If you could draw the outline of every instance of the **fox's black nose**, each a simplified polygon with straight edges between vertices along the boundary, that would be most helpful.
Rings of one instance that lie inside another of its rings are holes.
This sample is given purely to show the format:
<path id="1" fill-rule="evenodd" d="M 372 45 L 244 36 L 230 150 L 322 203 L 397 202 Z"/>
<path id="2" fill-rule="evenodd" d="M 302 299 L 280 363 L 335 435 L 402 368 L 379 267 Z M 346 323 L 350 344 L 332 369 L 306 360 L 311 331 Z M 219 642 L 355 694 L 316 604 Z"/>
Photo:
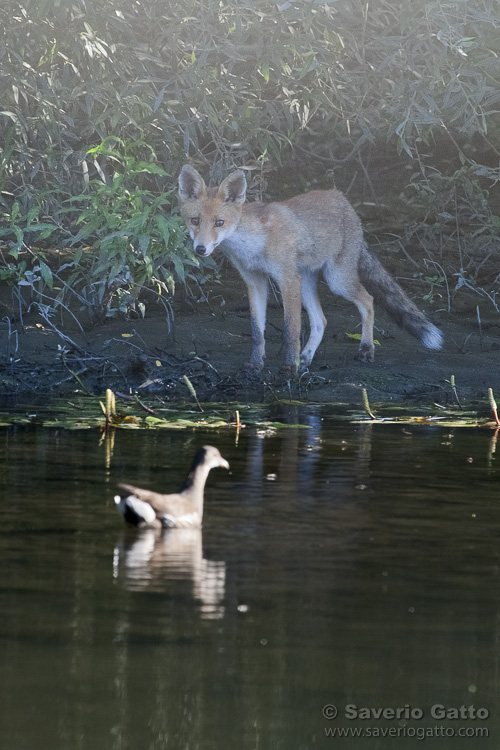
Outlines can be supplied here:
<path id="1" fill-rule="evenodd" d="M 206 247 L 203 245 L 197 245 L 195 249 L 196 253 L 201 256 L 204 256 L 206 253 Z"/>

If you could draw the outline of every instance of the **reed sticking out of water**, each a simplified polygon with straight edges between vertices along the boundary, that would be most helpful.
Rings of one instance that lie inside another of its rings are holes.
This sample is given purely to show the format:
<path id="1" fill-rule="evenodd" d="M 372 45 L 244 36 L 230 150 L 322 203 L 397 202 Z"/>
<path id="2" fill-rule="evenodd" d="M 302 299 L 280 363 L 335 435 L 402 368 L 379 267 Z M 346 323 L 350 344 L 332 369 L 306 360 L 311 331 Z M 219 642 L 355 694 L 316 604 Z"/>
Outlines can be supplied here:
<path id="1" fill-rule="evenodd" d="M 189 379 L 186 375 L 183 375 L 183 379 L 188 389 L 195 401 L 197 405 L 201 412 L 203 412 L 204 411 L 197 397 L 197 395 L 194 387 Z"/>
<path id="2" fill-rule="evenodd" d="M 498 417 L 497 410 L 497 405 L 494 397 L 492 388 L 488 388 L 488 395 L 489 401 L 493 414 L 497 426 L 500 426 L 500 421 Z"/>
<path id="3" fill-rule="evenodd" d="M 106 429 L 112 424 L 113 420 L 116 416 L 116 400 L 114 392 L 110 389 L 106 389 L 106 401 L 104 405 L 101 401 L 99 403 L 105 417 L 105 423 Z"/>
<path id="4" fill-rule="evenodd" d="M 376 418 L 374 414 L 372 413 L 369 402 L 366 388 L 363 388 L 362 391 L 363 405 L 365 410 L 371 419 L 375 420 Z"/>
<path id="5" fill-rule="evenodd" d="M 462 409 L 463 408 L 459 400 L 457 391 L 455 383 L 455 376 L 451 374 L 450 379 L 450 383 L 456 402 L 460 409 Z"/>

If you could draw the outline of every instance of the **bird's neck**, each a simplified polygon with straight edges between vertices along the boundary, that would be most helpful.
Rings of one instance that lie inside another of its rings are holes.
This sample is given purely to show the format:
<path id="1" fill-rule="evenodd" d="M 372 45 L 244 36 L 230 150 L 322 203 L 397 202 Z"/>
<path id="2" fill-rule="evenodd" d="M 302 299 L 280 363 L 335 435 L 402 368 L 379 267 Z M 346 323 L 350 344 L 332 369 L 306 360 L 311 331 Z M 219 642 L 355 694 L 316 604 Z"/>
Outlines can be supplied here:
<path id="1" fill-rule="evenodd" d="M 184 493 L 188 494 L 195 503 L 198 511 L 203 504 L 203 494 L 205 485 L 209 472 L 209 468 L 203 466 L 199 466 L 191 470 L 181 490 Z"/>

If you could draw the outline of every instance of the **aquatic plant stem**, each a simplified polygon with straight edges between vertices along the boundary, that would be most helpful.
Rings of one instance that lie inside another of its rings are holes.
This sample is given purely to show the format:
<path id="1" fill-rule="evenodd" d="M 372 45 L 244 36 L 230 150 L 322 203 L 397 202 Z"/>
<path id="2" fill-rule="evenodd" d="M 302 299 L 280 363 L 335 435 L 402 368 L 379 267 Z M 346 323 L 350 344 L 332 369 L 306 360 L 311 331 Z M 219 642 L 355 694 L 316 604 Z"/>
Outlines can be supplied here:
<path id="1" fill-rule="evenodd" d="M 375 415 L 371 411 L 369 402 L 367 394 L 367 389 L 363 387 L 362 391 L 363 405 L 365 410 L 371 419 L 374 420 L 376 419 Z"/>
<path id="2" fill-rule="evenodd" d="M 183 380 L 188 388 L 188 389 L 193 397 L 201 412 L 203 412 L 204 411 L 197 397 L 197 395 L 194 387 L 189 379 L 186 375 L 183 375 Z"/>
<path id="3" fill-rule="evenodd" d="M 460 409 L 462 409 L 463 408 L 459 400 L 457 391 L 455 383 L 455 376 L 451 374 L 450 379 L 450 383 L 456 402 Z"/>
<path id="4" fill-rule="evenodd" d="M 500 426 L 500 421 L 498 417 L 497 410 L 497 405 L 494 397 L 492 388 L 488 388 L 488 396 L 490 405 L 493 412 L 493 415 L 497 426 Z"/>
<path id="5" fill-rule="evenodd" d="M 105 427 L 107 431 L 112 425 L 113 420 L 116 416 L 116 400 L 114 392 L 110 389 L 106 389 L 106 401 L 104 405 L 101 401 L 99 403 L 102 411 L 105 417 Z"/>

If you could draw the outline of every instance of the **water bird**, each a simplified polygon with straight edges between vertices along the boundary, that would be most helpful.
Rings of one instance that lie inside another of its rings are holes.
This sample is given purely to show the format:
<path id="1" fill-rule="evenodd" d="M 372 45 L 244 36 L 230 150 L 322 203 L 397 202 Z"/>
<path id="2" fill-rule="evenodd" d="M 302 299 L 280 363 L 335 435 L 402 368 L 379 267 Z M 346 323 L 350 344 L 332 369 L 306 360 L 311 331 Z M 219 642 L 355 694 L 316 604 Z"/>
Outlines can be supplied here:
<path id="1" fill-rule="evenodd" d="M 201 526 L 203 514 L 204 494 L 204 488 L 210 470 L 219 467 L 229 469 L 229 464 L 221 455 L 217 448 L 208 445 L 202 447 L 196 454 L 186 481 L 179 492 L 172 494 L 162 494 L 123 483 L 117 485 L 123 492 L 113 497 L 119 511 L 123 516 L 126 522 L 140 528 L 197 528 Z"/>

